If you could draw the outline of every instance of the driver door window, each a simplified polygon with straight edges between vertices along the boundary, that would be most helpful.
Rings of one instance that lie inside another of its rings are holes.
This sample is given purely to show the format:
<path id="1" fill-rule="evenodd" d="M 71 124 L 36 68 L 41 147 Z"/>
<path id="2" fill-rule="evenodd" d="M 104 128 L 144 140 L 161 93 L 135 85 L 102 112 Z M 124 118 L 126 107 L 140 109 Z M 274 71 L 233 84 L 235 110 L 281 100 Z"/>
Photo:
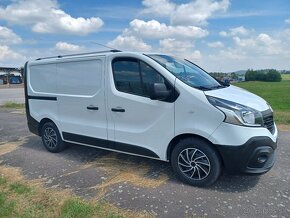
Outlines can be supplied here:
<path id="1" fill-rule="evenodd" d="M 113 70 L 115 86 L 118 91 L 146 97 L 150 97 L 150 86 L 154 83 L 164 83 L 169 89 L 169 84 L 165 81 L 164 77 L 160 74 L 154 69 L 142 61 L 134 59 L 129 59 L 120 58 L 113 60 Z"/>

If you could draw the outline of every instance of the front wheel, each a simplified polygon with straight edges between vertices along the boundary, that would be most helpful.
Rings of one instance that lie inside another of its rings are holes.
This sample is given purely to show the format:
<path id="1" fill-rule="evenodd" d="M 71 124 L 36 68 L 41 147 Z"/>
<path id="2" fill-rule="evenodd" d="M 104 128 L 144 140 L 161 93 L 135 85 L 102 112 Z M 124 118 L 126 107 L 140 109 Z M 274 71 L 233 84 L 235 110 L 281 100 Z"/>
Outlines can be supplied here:
<path id="1" fill-rule="evenodd" d="M 215 150 L 211 146 L 208 142 L 197 138 L 188 138 L 180 141 L 175 147 L 172 152 L 171 157 L 171 162 L 174 172 L 180 180 L 188 184 L 195 186 L 208 186 L 214 183 L 218 178 L 221 172 L 221 162 L 219 156 Z"/>
<path id="2" fill-rule="evenodd" d="M 44 145 L 47 150 L 53 153 L 57 153 L 65 149 L 65 144 L 62 140 L 59 132 L 57 127 L 56 126 L 53 122 L 48 122 L 43 125 L 41 133 L 42 139 L 42 141 Z"/>

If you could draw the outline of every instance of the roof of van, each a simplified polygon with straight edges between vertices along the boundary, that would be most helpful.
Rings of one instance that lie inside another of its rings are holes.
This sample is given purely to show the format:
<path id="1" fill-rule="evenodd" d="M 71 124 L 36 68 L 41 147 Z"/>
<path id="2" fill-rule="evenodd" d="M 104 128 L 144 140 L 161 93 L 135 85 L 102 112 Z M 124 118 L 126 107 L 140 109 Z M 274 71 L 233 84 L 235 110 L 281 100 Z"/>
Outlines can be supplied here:
<path id="1" fill-rule="evenodd" d="M 97 54 L 102 54 L 111 53 L 122 52 L 122 51 L 114 49 L 113 50 L 99 51 L 95 52 L 83 53 L 70 54 L 66 55 L 61 55 L 46 57 L 39 58 L 35 59 L 35 61 L 48 59 L 59 58 L 67 57 L 80 56 L 92 55 Z"/>

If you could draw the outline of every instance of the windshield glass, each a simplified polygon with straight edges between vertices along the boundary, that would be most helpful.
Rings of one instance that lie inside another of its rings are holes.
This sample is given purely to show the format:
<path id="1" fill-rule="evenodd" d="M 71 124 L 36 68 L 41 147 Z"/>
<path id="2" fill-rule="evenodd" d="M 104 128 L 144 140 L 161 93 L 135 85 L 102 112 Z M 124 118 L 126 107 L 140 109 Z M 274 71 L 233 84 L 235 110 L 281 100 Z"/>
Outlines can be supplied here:
<path id="1" fill-rule="evenodd" d="M 147 55 L 167 69 L 170 72 L 183 82 L 192 87 L 202 90 L 210 90 L 225 87 L 221 84 L 207 73 L 203 70 L 189 61 L 176 58 L 171 56 L 163 55 Z"/>

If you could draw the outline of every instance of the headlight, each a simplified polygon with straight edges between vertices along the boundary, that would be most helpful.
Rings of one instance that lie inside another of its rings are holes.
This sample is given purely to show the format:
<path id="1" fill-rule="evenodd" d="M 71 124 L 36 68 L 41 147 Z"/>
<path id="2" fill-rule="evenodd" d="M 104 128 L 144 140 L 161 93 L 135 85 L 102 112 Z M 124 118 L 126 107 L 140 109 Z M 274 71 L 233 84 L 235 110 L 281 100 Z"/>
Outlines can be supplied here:
<path id="1" fill-rule="evenodd" d="M 224 121 L 225 122 L 238 125 L 251 126 L 261 126 L 263 125 L 263 121 L 261 112 L 249 107 L 233 102 L 218 98 L 210 96 L 207 96 L 208 101 L 214 106 L 221 110 L 225 115 L 226 117 Z"/>

